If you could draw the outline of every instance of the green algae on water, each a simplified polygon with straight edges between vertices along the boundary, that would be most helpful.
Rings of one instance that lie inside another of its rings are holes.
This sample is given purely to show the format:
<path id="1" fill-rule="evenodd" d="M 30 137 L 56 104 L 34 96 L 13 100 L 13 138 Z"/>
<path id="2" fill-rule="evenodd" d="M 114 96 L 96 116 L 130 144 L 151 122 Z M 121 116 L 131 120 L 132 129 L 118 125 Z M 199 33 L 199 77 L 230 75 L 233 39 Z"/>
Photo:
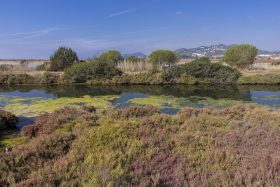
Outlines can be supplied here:
<path id="1" fill-rule="evenodd" d="M 269 101 L 275 100 L 276 101 L 280 101 L 280 95 L 268 95 L 270 96 L 266 95 L 268 96 L 258 97 L 252 97 L 252 99 L 266 100 Z"/>
<path id="2" fill-rule="evenodd" d="M 91 97 L 87 95 L 80 98 L 70 98 L 64 97 L 56 99 L 39 97 L 11 97 L 2 95 L 0 98 L 1 108 L 5 109 L 4 110 L 12 112 L 18 116 L 30 117 L 34 117 L 38 116 L 43 113 L 47 112 L 51 112 L 65 106 L 78 108 L 82 105 L 90 105 L 94 106 L 97 110 L 102 108 L 103 109 L 113 109 L 115 106 L 112 105 L 112 101 L 120 97 L 116 95 L 114 96 L 103 96 Z"/>
<path id="3" fill-rule="evenodd" d="M 131 105 L 152 105 L 157 108 L 160 109 L 181 109 L 184 107 L 192 107 L 197 108 L 201 107 L 210 106 L 218 108 L 223 108 L 233 106 L 233 105 L 243 103 L 241 104 L 251 103 L 242 101 L 227 99 L 222 99 L 216 100 L 211 98 L 205 97 L 192 96 L 188 98 L 183 98 L 181 97 L 179 98 L 171 96 L 150 96 L 146 98 L 137 98 L 129 100 L 125 103 L 127 103 Z"/>

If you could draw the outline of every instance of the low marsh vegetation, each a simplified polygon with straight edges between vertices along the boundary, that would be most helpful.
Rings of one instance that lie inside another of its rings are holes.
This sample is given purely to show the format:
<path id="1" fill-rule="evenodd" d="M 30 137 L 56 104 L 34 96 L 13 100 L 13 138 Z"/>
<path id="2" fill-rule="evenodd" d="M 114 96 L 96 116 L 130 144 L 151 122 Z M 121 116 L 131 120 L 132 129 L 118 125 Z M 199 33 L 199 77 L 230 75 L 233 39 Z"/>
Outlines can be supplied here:
<path id="1" fill-rule="evenodd" d="M 162 114 L 155 108 L 151 106 L 144 107 L 134 106 L 123 110 L 97 111 L 92 106 L 84 106 L 80 108 L 71 108 L 67 107 L 39 116 L 34 125 L 24 126 L 22 134 L 30 138 L 28 142 L 22 145 L 15 145 L 10 153 L 0 153 L 0 186 L 135 186 L 276 186 L 280 186 L 279 172 L 280 158 L 279 160 L 280 113 L 269 108 L 238 104 L 232 107 L 220 110 L 209 107 L 198 109 L 186 107 L 175 115 Z"/>
<path id="2" fill-rule="evenodd" d="M 66 84 L 77 83 L 100 84 L 280 84 L 279 75 L 274 74 L 247 76 L 243 76 L 241 72 L 235 68 L 230 67 L 219 63 L 212 63 L 208 57 L 201 57 L 188 63 L 175 67 L 168 68 L 164 70 L 160 71 L 157 69 L 152 68 L 152 64 L 148 65 L 146 61 L 132 62 L 122 62 L 115 60 L 111 61 L 106 58 L 103 61 L 98 58 L 89 59 L 89 62 L 76 62 L 73 66 L 66 68 L 63 75 L 47 71 L 42 75 L 32 76 L 28 74 L 20 74 L 16 75 L 12 74 L 0 74 L 0 83 L 5 84 L 21 84 L 44 83 L 57 83 Z M 47 63 L 37 68 L 43 70 L 50 63 Z M 136 72 L 140 71 L 140 73 L 132 74 L 123 73 L 127 71 Z M 1 68 L 5 69 L 6 65 Z"/>

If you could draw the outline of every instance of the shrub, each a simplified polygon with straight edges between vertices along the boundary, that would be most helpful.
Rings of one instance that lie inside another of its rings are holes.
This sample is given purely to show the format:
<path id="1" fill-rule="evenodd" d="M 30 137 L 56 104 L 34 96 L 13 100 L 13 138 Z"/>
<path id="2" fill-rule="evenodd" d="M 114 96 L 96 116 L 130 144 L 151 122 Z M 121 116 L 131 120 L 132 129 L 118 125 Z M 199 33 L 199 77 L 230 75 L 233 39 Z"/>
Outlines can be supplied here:
<path id="1" fill-rule="evenodd" d="M 5 111 L 1 109 L 0 110 L 0 130 L 4 130 L 10 128 L 15 128 L 16 123 L 18 123 L 18 117 L 10 112 Z"/>
<path id="2" fill-rule="evenodd" d="M 44 81 L 44 83 L 50 83 L 51 81 L 51 76 L 49 72 L 47 71 L 48 72 L 44 72 L 42 76 L 42 77 Z"/>
<path id="3" fill-rule="evenodd" d="M 42 64 L 37 66 L 36 69 L 38 71 L 48 71 L 48 70 L 50 67 L 51 62 L 45 62 Z"/>
<path id="4" fill-rule="evenodd" d="M 22 135 L 25 136 L 33 137 L 39 135 L 46 134 L 50 134 L 56 130 L 58 128 L 64 125 L 64 123 L 70 122 L 75 119 L 78 120 L 86 120 L 94 122 L 95 118 L 93 115 L 95 110 L 94 107 L 88 106 L 84 106 L 79 109 L 67 107 L 62 108 L 51 113 L 46 113 L 37 117 L 34 124 L 25 126 L 22 129 Z"/>
<path id="5" fill-rule="evenodd" d="M 25 59 L 24 59 L 20 61 L 20 66 L 28 66 L 29 62 Z"/>
<path id="6" fill-rule="evenodd" d="M 148 70 L 148 74 L 152 75 L 158 73 L 159 73 L 161 72 L 157 69 L 153 69 L 155 68 Z"/>
<path id="7" fill-rule="evenodd" d="M 58 50 L 54 52 L 54 54 L 50 56 L 50 62 L 51 60 L 50 69 L 48 70 L 53 71 L 61 71 L 65 70 L 65 69 L 73 66 L 79 60 L 76 52 L 70 48 L 66 47 L 59 47 L 59 49 Z"/>
<path id="8" fill-rule="evenodd" d="M 118 69 L 114 67 L 110 67 L 107 63 L 103 62 L 94 62 L 86 63 L 88 62 L 83 62 L 81 63 L 80 63 L 71 68 L 67 69 L 64 73 L 64 78 L 69 80 L 71 82 L 76 83 L 74 82 L 84 83 L 89 80 L 96 79 L 110 79 L 114 77 L 115 76 L 120 75 L 122 74 L 121 70 Z"/>
<path id="9" fill-rule="evenodd" d="M 34 79 L 35 78 L 27 74 L 20 74 L 16 76 L 16 82 L 13 84 L 26 84 L 31 83 L 32 79 L 33 81 Z"/>
<path id="10" fill-rule="evenodd" d="M 200 83 L 204 83 L 225 84 L 229 84 L 235 82 L 242 74 L 236 69 L 217 63 L 212 63 L 207 60 L 210 58 L 206 58 L 202 57 L 198 59 L 184 65 L 168 69 L 162 74 L 162 78 L 167 81 L 169 81 L 173 79 L 180 79 L 183 74 L 185 73 L 190 76 L 197 79 Z"/>

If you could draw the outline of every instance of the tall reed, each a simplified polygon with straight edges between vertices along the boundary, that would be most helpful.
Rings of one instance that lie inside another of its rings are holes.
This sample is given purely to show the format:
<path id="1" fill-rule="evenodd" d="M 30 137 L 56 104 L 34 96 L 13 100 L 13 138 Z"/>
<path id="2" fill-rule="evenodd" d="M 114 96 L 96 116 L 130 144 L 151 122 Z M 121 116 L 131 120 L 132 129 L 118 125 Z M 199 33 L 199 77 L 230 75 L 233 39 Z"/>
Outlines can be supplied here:
<path id="1" fill-rule="evenodd" d="M 147 60 L 141 60 L 137 62 L 130 62 L 126 59 L 125 59 L 122 61 L 118 62 L 117 67 L 118 68 L 120 68 L 123 72 L 127 73 L 132 72 L 145 72 L 149 70 L 149 69 L 153 69 L 153 65 L 152 64 L 147 62 Z"/>

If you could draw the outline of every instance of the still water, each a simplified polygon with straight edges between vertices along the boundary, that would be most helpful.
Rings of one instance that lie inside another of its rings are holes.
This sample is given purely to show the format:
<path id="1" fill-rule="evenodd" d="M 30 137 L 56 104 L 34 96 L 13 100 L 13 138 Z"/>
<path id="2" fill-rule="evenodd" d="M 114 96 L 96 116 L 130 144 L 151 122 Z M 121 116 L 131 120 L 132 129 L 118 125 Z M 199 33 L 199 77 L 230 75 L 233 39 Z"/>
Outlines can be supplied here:
<path id="1" fill-rule="evenodd" d="M 158 108 L 162 113 L 175 114 L 182 108 L 187 106 L 200 108 L 207 106 L 212 106 L 218 108 L 225 108 L 240 103 L 246 104 L 263 105 L 276 109 L 280 108 L 280 85 L 253 85 L 248 86 L 240 85 L 215 86 L 211 85 L 168 85 L 164 86 L 154 85 L 102 85 L 98 86 L 84 85 L 0 85 L 0 107 L 5 110 L 12 112 L 20 117 L 20 123 L 16 126 L 21 127 L 28 124 L 32 124 L 37 116 L 43 113 L 55 110 L 65 106 L 76 107 L 83 105 L 93 105 L 99 110 L 105 109 L 107 110 L 119 108 L 126 108 L 132 105 L 137 105 L 141 106 L 152 105 Z"/>

